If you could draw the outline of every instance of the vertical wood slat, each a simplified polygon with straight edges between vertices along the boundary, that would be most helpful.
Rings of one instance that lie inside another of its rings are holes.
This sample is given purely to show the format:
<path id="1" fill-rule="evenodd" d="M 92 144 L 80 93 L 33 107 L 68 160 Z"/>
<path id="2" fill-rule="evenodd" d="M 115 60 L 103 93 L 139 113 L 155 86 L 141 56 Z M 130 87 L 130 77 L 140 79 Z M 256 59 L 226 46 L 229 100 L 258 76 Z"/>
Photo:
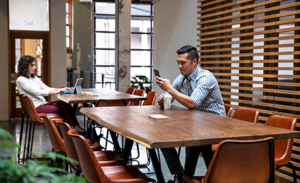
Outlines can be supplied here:
<path id="1" fill-rule="evenodd" d="M 291 1 L 285 0 L 262 0 L 258 1 L 240 0 L 236 1 L 230 0 L 226 1 L 222 0 L 198 0 L 198 35 L 198 51 L 200 55 L 200 66 L 212 72 L 218 80 L 220 89 L 225 103 L 229 103 L 235 106 L 235 108 L 244 107 L 259 109 L 261 111 L 260 122 L 263 123 L 272 115 L 280 115 L 297 118 L 299 123 L 300 117 L 300 34 L 300 0 Z M 300 158 L 296 154 L 300 154 L 300 144 L 295 141 L 292 151 L 296 153 L 292 156 L 292 161 L 300 169 Z M 285 167 L 275 174 L 288 180 L 292 180 L 289 169 Z M 298 123 L 296 129 L 300 130 L 300 126 Z M 300 171 L 297 171 L 297 175 L 300 175 Z"/>

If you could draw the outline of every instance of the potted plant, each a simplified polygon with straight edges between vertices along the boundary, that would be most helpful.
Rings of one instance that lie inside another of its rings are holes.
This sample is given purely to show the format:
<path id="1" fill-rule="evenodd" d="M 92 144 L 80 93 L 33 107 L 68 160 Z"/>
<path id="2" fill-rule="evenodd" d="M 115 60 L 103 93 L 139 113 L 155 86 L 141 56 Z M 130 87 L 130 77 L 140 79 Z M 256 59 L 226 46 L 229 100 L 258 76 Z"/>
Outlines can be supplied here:
<path id="1" fill-rule="evenodd" d="M 152 91 L 152 85 L 149 79 L 150 78 L 145 77 L 147 76 L 141 75 L 137 75 L 133 77 L 132 78 L 131 83 L 131 87 L 136 87 L 134 88 L 142 89 L 146 90 L 147 95 L 148 93 L 148 92 Z"/>
<path id="2" fill-rule="evenodd" d="M 55 167 L 49 165 L 46 161 L 42 162 L 38 162 L 37 160 L 28 160 L 22 165 L 17 164 L 15 155 L 16 149 L 20 146 L 16 142 L 11 134 L 2 128 L 0 128 L 0 145 L 2 146 L 0 150 L 0 183 L 10 183 L 14 182 L 23 183 L 48 182 L 55 183 L 67 182 L 72 183 L 86 183 L 86 180 L 84 178 L 76 177 L 68 172 L 62 169 Z M 47 153 L 39 151 L 39 154 L 45 156 L 45 158 L 55 159 L 57 158 L 70 161 L 74 161 L 62 155 L 58 154 L 54 152 Z"/>

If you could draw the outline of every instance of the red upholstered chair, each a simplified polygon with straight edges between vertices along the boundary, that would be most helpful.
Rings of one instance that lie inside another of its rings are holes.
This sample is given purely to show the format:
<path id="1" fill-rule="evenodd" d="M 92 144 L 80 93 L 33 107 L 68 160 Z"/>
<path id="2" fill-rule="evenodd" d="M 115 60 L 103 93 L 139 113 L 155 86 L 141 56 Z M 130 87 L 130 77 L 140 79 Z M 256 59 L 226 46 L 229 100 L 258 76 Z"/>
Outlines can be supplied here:
<path id="1" fill-rule="evenodd" d="M 225 109 L 226 113 L 226 117 L 230 117 L 233 109 L 234 107 L 233 106 L 228 104 L 224 104 Z"/>
<path id="2" fill-rule="evenodd" d="M 259 110 L 252 109 L 246 108 L 242 108 L 242 107 L 237 109 L 232 117 L 232 118 L 241 120 L 254 123 L 258 123 L 259 111 Z M 213 144 L 212 146 L 212 150 L 213 152 L 216 151 L 218 144 Z M 226 113 L 227 115 L 227 112 Z"/>
<path id="3" fill-rule="evenodd" d="M 44 124 L 44 123 L 43 119 L 41 119 L 30 97 L 24 94 L 22 95 L 20 95 L 20 99 L 23 110 L 25 110 L 27 115 L 30 117 L 30 124 L 28 138 L 27 140 L 27 126 L 26 128 L 25 137 L 25 141 L 27 141 L 29 142 L 27 146 L 27 148 L 25 144 L 24 149 L 24 154 L 23 156 L 27 158 L 31 158 L 33 145 L 34 135 L 35 126 Z M 48 117 L 52 119 L 53 120 L 59 120 L 66 121 L 66 119 L 62 118 L 63 117 L 55 113 L 47 113 Z M 27 149 L 27 157 L 25 154 L 25 149 Z M 33 123 L 33 127 L 32 125 Z"/>
<path id="4" fill-rule="evenodd" d="M 274 140 L 272 137 L 259 140 L 240 141 L 238 140 L 230 140 L 222 141 L 215 152 L 210 164 L 204 177 L 191 177 L 186 174 L 183 178 L 189 183 L 206 183 L 210 182 L 215 183 L 251 183 L 259 183 L 269 183 L 274 182 L 275 177 L 274 164 Z"/>
<path id="5" fill-rule="evenodd" d="M 291 167 L 293 171 L 293 175 L 294 181 L 295 183 L 297 182 L 296 177 L 295 169 L 294 165 L 290 162 L 292 152 L 293 142 L 294 139 L 282 139 L 280 140 L 275 140 L 274 152 L 275 160 L 275 164 L 276 168 L 279 168 L 284 165 Z M 285 117 L 285 116 L 274 115 L 269 117 L 265 124 L 265 125 L 288 129 L 289 130 L 295 130 L 296 126 L 297 120 L 296 118 Z"/>
<path id="6" fill-rule="evenodd" d="M 140 106 L 141 105 L 143 101 L 141 100 L 137 101 L 129 101 L 127 105 L 128 106 Z M 145 90 L 141 89 L 140 89 L 136 91 L 135 95 L 140 96 L 144 96 L 145 92 Z"/>
<path id="7" fill-rule="evenodd" d="M 125 92 L 128 94 L 132 94 L 132 96 L 135 92 L 136 88 L 132 87 L 128 88 L 129 89 Z"/>
<path id="8" fill-rule="evenodd" d="M 96 140 L 90 139 L 85 139 L 88 144 L 89 144 L 95 155 L 100 164 L 104 166 L 110 166 L 123 164 L 127 164 L 128 162 L 119 156 L 116 152 L 110 151 L 101 151 L 102 147 L 98 144 Z M 56 121 L 59 127 L 63 137 L 65 144 L 67 156 L 77 162 L 69 162 L 70 166 L 77 172 L 75 174 L 79 176 L 79 175 L 81 171 L 80 164 L 77 152 L 75 146 L 75 145 L 71 137 L 66 133 L 70 130 L 73 130 L 70 125 L 61 121 Z M 76 131 L 72 132 L 72 133 L 76 134 Z"/>
<path id="9" fill-rule="evenodd" d="M 254 123 L 258 123 L 259 114 L 259 110 L 246 108 L 240 107 L 242 108 L 238 108 L 233 115 L 232 118 L 241 120 Z"/>
<path id="10" fill-rule="evenodd" d="M 158 92 L 150 91 L 147 95 L 147 100 L 144 101 L 142 105 L 154 105 L 157 97 Z"/>
<path id="11" fill-rule="evenodd" d="M 78 154 L 79 160 L 81 164 L 81 168 L 84 175 L 87 180 L 92 183 L 114 183 L 112 182 L 119 183 L 125 182 L 127 183 L 131 182 L 132 183 L 138 183 L 155 182 L 155 180 L 149 178 L 138 170 L 138 169 L 132 166 L 125 166 L 127 165 L 119 166 L 101 166 L 95 155 L 86 142 L 84 137 L 74 132 L 74 130 L 69 130 L 68 133 L 73 140 Z"/>

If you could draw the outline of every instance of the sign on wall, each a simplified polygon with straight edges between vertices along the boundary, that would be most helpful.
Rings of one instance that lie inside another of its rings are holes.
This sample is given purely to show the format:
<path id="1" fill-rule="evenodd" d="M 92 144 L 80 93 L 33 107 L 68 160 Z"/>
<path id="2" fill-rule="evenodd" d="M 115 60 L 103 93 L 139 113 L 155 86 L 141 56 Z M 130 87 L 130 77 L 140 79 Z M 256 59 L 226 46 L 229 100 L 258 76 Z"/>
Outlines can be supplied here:
<path id="1" fill-rule="evenodd" d="M 16 30 L 37 31 L 49 31 L 49 0 L 9 0 L 9 29 L 12 30 Z"/>

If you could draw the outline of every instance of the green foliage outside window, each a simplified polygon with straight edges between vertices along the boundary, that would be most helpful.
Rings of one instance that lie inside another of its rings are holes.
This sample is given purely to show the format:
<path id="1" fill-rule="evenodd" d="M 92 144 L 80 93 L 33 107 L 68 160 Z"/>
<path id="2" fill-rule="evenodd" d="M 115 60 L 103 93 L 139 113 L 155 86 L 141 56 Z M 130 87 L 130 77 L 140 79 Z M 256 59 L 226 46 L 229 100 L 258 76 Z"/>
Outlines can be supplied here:
<path id="1" fill-rule="evenodd" d="M 134 87 L 138 89 L 142 89 L 146 90 L 147 95 L 148 93 L 148 92 L 152 91 L 152 86 L 150 81 L 149 78 L 145 77 L 147 76 L 139 75 L 135 75 L 137 76 L 132 77 L 131 83 L 131 87 Z"/>

